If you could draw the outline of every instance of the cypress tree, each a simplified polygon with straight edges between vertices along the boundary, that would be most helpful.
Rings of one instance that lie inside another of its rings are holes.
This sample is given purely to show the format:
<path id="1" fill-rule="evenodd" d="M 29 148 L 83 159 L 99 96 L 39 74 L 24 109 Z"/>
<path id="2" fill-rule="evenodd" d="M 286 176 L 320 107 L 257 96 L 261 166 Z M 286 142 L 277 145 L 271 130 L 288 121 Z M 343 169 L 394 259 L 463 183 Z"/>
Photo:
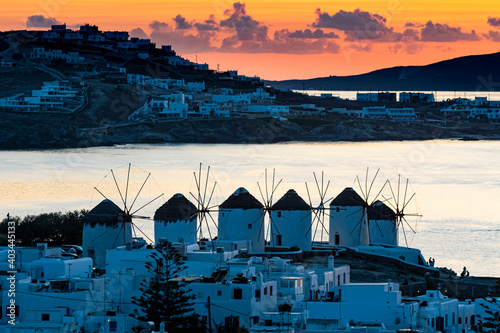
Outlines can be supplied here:
<path id="1" fill-rule="evenodd" d="M 195 296 L 191 294 L 184 281 L 177 279 L 173 281 L 186 268 L 180 255 L 169 241 L 156 246 L 156 250 L 150 255 L 150 259 L 146 262 L 145 266 L 150 276 L 141 283 L 142 296 L 138 297 L 133 297 L 132 302 L 140 308 L 139 314 L 136 318 L 142 321 L 153 322 L 157 332 L 160 328 L 160 323 L 164 323 L 166 332 L 173 333 L 184 331 L 195 332 L 203 332 L 204 330 L 197 315 L 193 311 L 193 301 Z"/>

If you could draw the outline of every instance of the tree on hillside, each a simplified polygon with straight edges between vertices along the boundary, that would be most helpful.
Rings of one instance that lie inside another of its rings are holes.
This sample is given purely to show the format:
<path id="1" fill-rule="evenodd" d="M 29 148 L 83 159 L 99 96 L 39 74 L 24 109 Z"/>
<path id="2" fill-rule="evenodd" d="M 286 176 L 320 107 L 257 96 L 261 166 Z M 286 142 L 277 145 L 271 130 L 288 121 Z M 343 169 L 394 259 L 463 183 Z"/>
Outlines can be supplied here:
<path id="1" fill-rule="evenodd" d="M 179 253 L 175 249 L 169 241 L 156 246 L 156 249 L 150 256 L 145 266 L 150 276 L 141 283 L 141 288 L 139 289 L 143 294 L 139 297 L 132 297 L 132 302 L 139 307 L 142 313 L 137 316 L 132 315 L 140 321 L 153 322 L 155 327 L 155 331 L 160 330 L 160 324 L 164 323 L 166 331 L 170 333 L 183 332 L 206 332 L 197 315 L 193 311 L 193 303 L 194 297 L 186 287 L 186 283 L 182 281 L 174 280 L 186 268 Z"/>

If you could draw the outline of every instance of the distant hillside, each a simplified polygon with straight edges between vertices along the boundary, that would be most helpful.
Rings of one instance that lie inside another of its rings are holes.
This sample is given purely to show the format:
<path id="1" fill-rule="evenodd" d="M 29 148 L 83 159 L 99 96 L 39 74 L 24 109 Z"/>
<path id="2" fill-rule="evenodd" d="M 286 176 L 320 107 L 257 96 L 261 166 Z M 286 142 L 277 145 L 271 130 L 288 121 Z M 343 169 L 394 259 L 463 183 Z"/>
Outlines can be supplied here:
<path id="1" fill-rule="evenodd" d="M 424 66 L 402 66 L 383 69 L 360 75 L 350 76 L 334 76 L 304 80 L 266 81 L 265 84 L 281 89 L 291 89 L 334 90 L 375 91 L 389 90 L 396 91 L 402 90 L 419 91 L 500 91 L 500 52 L 494 54 L 467 56 L 444 61 Z"/>

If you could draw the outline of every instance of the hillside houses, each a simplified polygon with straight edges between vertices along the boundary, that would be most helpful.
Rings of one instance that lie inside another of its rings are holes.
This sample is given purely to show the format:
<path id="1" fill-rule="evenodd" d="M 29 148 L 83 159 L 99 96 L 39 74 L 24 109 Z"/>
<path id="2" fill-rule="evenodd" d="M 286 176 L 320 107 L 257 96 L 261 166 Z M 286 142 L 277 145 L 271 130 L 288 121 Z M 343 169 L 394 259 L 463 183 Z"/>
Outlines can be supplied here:
<path id="1" fill-rule="evenodd" d="M 495 124 L 500 124 L 500 101 L 488 101 L 486 97 L 475 97 L 474 100 L 463 98 L 458 98 L 453 100 L 451 105 L 441 109 L 441 114 L 446 117 L 451 117 L 461 119 L 483 119 Z"/>
<path id="2" fill-rule="evenodd" d="M 83 98 L 81 95 L 81 90 L 75 90 L 68 81 L 55 81 L 51 82 L 44 82 L 44 83 L 40 90 L 32 90 L 32 96 L 24 96 L 20 95 L 13 97 L 0 99 L 0 109 L 9 111 L 22 112 L 52 111 L 65 112 L 69 112 L 83 103 Z"/>
<path id="3" fill-rule="evenodd" d="M 414 121 L 418 118 L 413 108 L 387 108 L 384 106 L 372 106 L 370 107 L 364 107 L 360 110 L 347 110 L 344 108 L 340 108 L 332 109 L 331 111 L 348 117 L 357 118 L 377 119 L 382 120 L 387 119 L 395 121 Z"/>
<path id="4" fill-rule="evenodd" d="M 78 52 L 71 52 L 65 53 L 61 50 L 52 50 L 50 49 L 46 50 L 43 46 L 38 48 L 34 48 L 29 57 L 34 60 L 41 60 L 50 61 L 60 59 L 68 63 L 73 64 L 81 64 L 85 62 L 85 57 L 79 56 Z"/>

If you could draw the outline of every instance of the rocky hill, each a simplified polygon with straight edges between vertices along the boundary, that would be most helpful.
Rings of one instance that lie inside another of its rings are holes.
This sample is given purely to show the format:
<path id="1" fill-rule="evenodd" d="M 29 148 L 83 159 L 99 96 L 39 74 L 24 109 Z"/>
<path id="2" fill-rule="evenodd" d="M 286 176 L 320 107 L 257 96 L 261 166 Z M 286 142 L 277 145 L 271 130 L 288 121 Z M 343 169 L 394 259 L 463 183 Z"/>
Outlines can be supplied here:
<path id="1" fill-rule="evenodd" d="M 267 84 L 280 89 L 287 89 L 342 90 L 365 91 L 456 91 L 500 91 L 500 53 L 478 55 L 461 57 L 424 66 L 408 66 L 383 69 L 360 75 L 346 76 L 333 76 L 303 80 L 266 81 Z"/>

